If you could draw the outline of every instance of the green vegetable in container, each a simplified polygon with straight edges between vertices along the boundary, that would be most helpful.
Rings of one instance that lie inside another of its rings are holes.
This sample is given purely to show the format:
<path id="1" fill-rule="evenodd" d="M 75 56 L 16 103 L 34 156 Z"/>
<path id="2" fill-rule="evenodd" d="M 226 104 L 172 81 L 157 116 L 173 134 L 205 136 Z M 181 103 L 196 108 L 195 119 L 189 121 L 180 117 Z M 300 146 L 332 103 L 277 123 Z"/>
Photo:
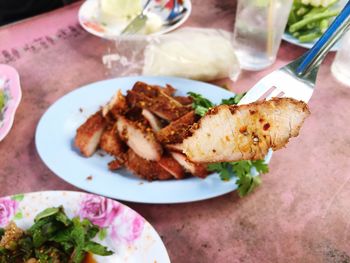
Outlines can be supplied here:
<path id="1" fill-rule="evenodd" d="M 334 8 L 334 4 L 335 4 L 339 1 L 337 0 L 318 1 L 318 6 L 315 1 L 301 0 L 295 0 L 293 3 L 292 9 L 289 16 L 287 26 L 287 31 L 294 37 L 298 39 L 301 43 L 308 42 L 312 42 L 318 38 L 326 31 L 329 26 L 332 19 L 339 14 L 340 10 Z"/>

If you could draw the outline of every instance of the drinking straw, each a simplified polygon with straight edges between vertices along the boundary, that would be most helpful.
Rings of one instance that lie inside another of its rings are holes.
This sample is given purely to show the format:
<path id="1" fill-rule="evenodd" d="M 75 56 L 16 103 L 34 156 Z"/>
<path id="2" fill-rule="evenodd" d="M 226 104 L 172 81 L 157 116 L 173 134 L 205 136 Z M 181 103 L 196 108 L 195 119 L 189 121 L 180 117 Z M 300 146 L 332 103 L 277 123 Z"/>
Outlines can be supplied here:
<path id="1" fill-rule="evenodd" d="M 276 1 L 277 0 L 269 0 L 268 14 L 267 21 L 267 52 L 268 56 L 272 56 L 273 52 L 273 44 L 274 32 L 273 28 L 274 16 L 274 12 Z"/>

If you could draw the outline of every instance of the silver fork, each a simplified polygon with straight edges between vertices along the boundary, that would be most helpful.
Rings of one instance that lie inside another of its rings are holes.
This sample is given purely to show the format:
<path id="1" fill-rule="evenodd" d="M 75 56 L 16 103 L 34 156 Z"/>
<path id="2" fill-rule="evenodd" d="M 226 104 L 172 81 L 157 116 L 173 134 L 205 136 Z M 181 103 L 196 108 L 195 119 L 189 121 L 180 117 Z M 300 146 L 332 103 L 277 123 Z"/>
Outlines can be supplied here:
<path id="1" fill-rule="evenodd" d="M 242 99 L 239 104 L 245 104 L 253 102 L 263 98 L 269 99 L 273 97 L 289 97 L 301 100 L 307 103 L 310 99 L 314 91 L 317 74 L 320 65 L 331 48 L 344 34 L 350 28 L 350 0 L 346 5 L 327 30 L 319 40 L 314 45 L 309 51 L 297 59 L 283 67 L 269 74 L 256 83 L 247 93 Z"/>

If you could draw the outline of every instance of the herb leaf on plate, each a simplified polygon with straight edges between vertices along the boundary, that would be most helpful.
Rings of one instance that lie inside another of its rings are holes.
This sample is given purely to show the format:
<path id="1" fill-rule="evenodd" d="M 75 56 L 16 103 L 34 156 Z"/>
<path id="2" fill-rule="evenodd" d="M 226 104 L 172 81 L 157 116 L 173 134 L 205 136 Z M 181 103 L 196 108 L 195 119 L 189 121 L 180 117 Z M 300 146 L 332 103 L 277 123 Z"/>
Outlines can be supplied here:
<path id="1" fill-rule="evenodd" d="M 195 113 L 201 116 L 204 116 L 205 114 L 210 108 L 216 106 L 212 102 L 205 98 L 201 95 L 196 93 L 190 92 L 186 93 L 191 97 L 193 101 L 192 103 L 192 107 L 195 111 Z"/>
<path id="2" fill-rule="evenodd" d="M 220 104 L 231 105 L 237 105 L 241 99 L 245 96 L 246 92 L 238 94 L 235 95 L 235 96 L 228 99 L 223 99 Z"/>
<path id="3" fill-rule="evenodd" d="M 52 207 L 41 212 L 35 218 L 34 223 L 28 230 L 23 232 L 19 239 L 13 241 L 13 247 L 10 249 L 0 246 L 0 262 L 22 262 L 31 258 L 35 258 L 42 262 L 64 262 L 79 263 L 83 261 L 87 252 L 104 256 L 114 254 L 107 248 L 91 240 L 101 229 L 86 219 L 81 220 L 77 217 L 69 219 L 65 213 L 63 207 Z M 0 230 L 0 235 L 6 233 L 6 230 Z"/>

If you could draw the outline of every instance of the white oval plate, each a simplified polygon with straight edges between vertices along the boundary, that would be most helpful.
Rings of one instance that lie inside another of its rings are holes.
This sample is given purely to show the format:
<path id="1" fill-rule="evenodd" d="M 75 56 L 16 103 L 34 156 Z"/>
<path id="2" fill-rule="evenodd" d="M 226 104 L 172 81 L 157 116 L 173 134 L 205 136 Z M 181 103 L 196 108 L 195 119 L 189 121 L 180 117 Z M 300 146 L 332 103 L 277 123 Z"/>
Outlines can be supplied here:
<path id="1" fill-rule="evenodd" d="M 107 164 L 113 157 L 96 154 L 89 158 L 82 157 L 73 146 L 73 141 L 78 127 L 92 114 L 108 101 L 116 92 L 120 88 L 124 94 L 131 89 L 136 81 L 143 81 L 147 83 L 161 85 L 170 84 L 178 90 L 177 95 L 185 95 L 190 91 L 202 94 L 215 103 L 219 103 L 224 98 L 233 97 L 233 93 L 213 85 L 197 81 L 171 77 L 152 77 L 136 76 L 107 80 L 90 84 L 69 93 L 52 105 L 42 117 L 37 127 L 36 134 L 36 147 L 41 158 L 44 162 L 53 172 L 64 180 L 84 190 L 121 200 L 144 203 L 178 203 L 189 202 L 207 199 L 219 196 L 237 189 L 234 179 L 228 182 L 223 182 L 217 174 L 213 174 L 204 179 L 194 177 L 181 180 L 158 181 L 148 182 L 137 177 L 123 169 L 113 172 L 108 170 Z M 86 179 L 91 176 L 91 180 Z"/>
<path id="2" fill-rule="evenodd" d="M 44 209 L 51 207 L 57 207 L 62 205 L 68 217 L 74 217 L 87 218 L 93 223 L 100 226 L 103 230 L 95 236 L 95 241 L 106 246 L 116 253 L 107 257 L 98 256 L 94 255 L 94 259 L 99 263 L 126 262 L 130 263 L 149 262 L 170 262 L 166 249 L 160 237 L 151 225 L 142 217 L 137 213 L 128 207 L 116 201 L 104 197 L 80 192 L 58 191 L 48 191 L 22 194 L 0 198 L 0 227 L 5 227 L 12 219 L 21 229 L 27 229 L 33 224 L 35 216 Z"/>
<path id="3" fill-rule="evenodd" d="M 99 0 L 86 0 L 82 5 L 79 10 L 78 15 L 78 19 L 80 24 L 85 30 L 94 35 L 103 38 L 110 39 L 114 39 L 119 36 L 122 31 L 131 21 L 122 21 L 116 24 L 105 24 L 100 21 L 98 11 L 99 10 L 98 5 Z M 169 5 L 174 0 L 170 0 L 166 1 L 152 1 L 147 9 L 151 13 L 158 15 L 164 23 L 166 20 L 166 18 L 170 12 Z M 183 0 L 183 5 L 187 10 L 184 16 L 178 22 L 173 25 L 169 26 L 164 26 L 158 31 L 150 35 L 158 35 L 166 33 L 171 31 L 177 28 L 181 25 L 187 20 L 191 13 L 192 5 L 190 0 Z M 147 1 L 143 0 L 143 4 Z"/>
<path id="4" fill-rule="evenodd" d="M 284 33 L 282 37 L 283 41 L 284 39 L 285 41 L 295 45 L 298 46 L 308 49 L 312 49 L 310 48 L 315 44 L 317 40 L 313 42 L 307 43 L 301 43 L 298 39 L 294 37 L 290 34 L 288 33 Z M 338 50 L 340 45 L 339 44 L 339 40 L 331 49 L 330 51 L 334 52 Z"/>

